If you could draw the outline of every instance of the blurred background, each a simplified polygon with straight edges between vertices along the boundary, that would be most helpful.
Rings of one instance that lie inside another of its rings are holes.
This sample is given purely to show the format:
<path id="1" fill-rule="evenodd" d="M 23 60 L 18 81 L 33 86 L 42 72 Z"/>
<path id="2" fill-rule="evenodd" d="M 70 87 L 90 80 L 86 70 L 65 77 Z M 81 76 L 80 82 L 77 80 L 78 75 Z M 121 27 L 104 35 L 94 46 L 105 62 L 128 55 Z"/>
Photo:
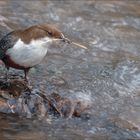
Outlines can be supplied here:
<path id="1" fill-rule="evenodd" d="M 89 49 L 85 50 L 72 46 L 61 44 L 62 46 L 50 49 L 47 57 L 42 63 L 31 70 L 30 77 L 34 88 L 40 90 L 44 90 L 45 94 L 49 94 L 56 91 L 63 96 L 73 96 L 82 95 L 85 100 L 86 97 L 92 106 L 88 115 L 80 118 L 64 119 L 66 118 L 54 118 L 50 124 L 35 120 L 29 120 L 25 118 L 21 118 L 0 113 L 0 139 L 13 140 L 13 139 L 24 140 L 35 140 L 39 139 L 44 140 L 69 140 L 73 139 L 82 140 L 105 139 L 140 139 L 140 45 L 140 0 L 79 0 L 75 1 L 71 0 L 31 0 L 27 1 L 15 0 L 0 0 L 0 37 L 15 29 L 31 26 L 31 25 L 45 22 L 53 24 L 61 30 L 64 34 L 72 40 L 88 47 Z M 4 75 L 3 66 L 0 66 L 0 76 Z M 10 73 L 15 73 L 15 70 L 11 70 Z M 62 80 L 64 80 L 66 84 L 62 84 Z M 53 78 L 58 82 L 54 82 Z"/>

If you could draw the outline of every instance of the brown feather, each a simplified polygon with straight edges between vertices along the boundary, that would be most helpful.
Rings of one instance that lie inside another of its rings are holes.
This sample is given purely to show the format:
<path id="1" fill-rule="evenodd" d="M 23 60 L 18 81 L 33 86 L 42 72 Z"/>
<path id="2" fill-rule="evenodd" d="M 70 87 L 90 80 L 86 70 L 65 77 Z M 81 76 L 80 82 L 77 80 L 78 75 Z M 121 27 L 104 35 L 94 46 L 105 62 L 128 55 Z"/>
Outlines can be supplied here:
<path id="1" fill-rule="evenodd" d="M 48 37 L 57 38 L 61 38 L 61 32 L 53 26 L 52 26 L 48 24 L 41 24 L 39 25 L 35 25 L 23 30 L 16 30 L 13 32 L 13 36 L 21 38 L 22 41 L 24 41 L 24 43 L 28 44 L 32 39 L 36 40 L 34 39 L 38 39 L 48 36 Z"/>

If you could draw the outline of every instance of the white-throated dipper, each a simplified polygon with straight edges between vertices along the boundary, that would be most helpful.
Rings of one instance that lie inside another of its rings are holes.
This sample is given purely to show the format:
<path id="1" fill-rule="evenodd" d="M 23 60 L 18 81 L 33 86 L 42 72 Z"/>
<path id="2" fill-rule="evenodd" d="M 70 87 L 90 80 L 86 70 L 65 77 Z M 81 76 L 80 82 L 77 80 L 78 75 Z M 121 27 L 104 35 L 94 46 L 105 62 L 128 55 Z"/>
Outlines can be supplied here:
<path id="1" fill-rule="evenodd" d="M 4 63 L 7 69 L 6 76 L 8 73 L 8 71 L 10 67 L 17 69 L 25 70 L 24 71 L 25 75 L 25 79 L 27 82 L 27 76 L 29 69 L 40 63 L 43 60 L 47 53 L 48 48 L 53 41 L 57 41 L 58 40 L 68 43 L 72 43 L 78 46 L 86 49 L 86 47 L 76 43 L 72 42 L 64 36 L 62 32 L 55 27 L 49 24 L 46 23 L 42 24 L 34 25 L 25 29 L 21 29 L 15 30 L 9 33 L 0 40 L 0 58 Z"/>

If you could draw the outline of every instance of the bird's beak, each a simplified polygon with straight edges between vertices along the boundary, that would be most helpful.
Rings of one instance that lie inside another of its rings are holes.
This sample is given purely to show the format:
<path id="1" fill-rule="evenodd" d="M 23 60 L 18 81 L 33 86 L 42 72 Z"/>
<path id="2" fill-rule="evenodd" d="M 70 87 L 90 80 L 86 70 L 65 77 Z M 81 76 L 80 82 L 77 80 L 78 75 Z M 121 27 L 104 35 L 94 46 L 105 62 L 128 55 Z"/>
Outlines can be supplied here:
<path id="1" fill-rule="evenodd" d="M 73 42 L 69 39 L 64 37 L 63 33 L 62 35 L 61 33 L 62 36 L 61 37 L 63 42 L 70 44 L 71 44 L 75 45 L 84 49 L 89 49 L 87 47 L 77 43 Z"/>

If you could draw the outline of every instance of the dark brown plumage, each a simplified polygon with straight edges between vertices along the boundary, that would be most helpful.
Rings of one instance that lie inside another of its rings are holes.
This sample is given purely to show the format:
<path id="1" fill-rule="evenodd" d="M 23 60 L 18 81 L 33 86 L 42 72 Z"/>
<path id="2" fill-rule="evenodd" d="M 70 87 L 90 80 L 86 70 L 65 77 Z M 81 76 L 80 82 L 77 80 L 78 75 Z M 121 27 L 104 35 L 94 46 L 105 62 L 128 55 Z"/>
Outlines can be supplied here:
<path id="1" fill-rule="evenodd" d="M 25 76 L 25 80 L 27 80 L 27 78 L 26 76 L 30 68 L 33 67 L 32 65 L 30 66 L 23 65 L 18 62 L 18 64 L 12 57 L 12 55 L 10 55 L 6 52 L 11 49 L 14 48 L 15 44 L 20 40 L 23 42 L 25 47 L 31 47 L 30 44 L 32 40 L 39 40 L 47 37 L 48 38 L 52 39 L 55 38 L 61 39 L 63 38 L 63 34 L 57 29 L 55 27 L 48 24 L 38 24 L 40 25 L 35 25 L 25 29 L 21 29 L 13 31 L 9 33 L 0 40 L 0 58 L 4 63 L 7 69 L 9 70 L 10 67 L 18 69 L 20 69 L 24 70 Z M 29 52 L 32 53 L 32 52 L 33 51 Z M 46 44 L 47 46 L 47 41 Z M 20 45 L 19 48 L 20 50 Z M 38 47 L 40 46 L 35 46 Z M 16 54 L 19 55 L 21 54 Z M 23 55 L 22 53 L 21 55 Z"/>

